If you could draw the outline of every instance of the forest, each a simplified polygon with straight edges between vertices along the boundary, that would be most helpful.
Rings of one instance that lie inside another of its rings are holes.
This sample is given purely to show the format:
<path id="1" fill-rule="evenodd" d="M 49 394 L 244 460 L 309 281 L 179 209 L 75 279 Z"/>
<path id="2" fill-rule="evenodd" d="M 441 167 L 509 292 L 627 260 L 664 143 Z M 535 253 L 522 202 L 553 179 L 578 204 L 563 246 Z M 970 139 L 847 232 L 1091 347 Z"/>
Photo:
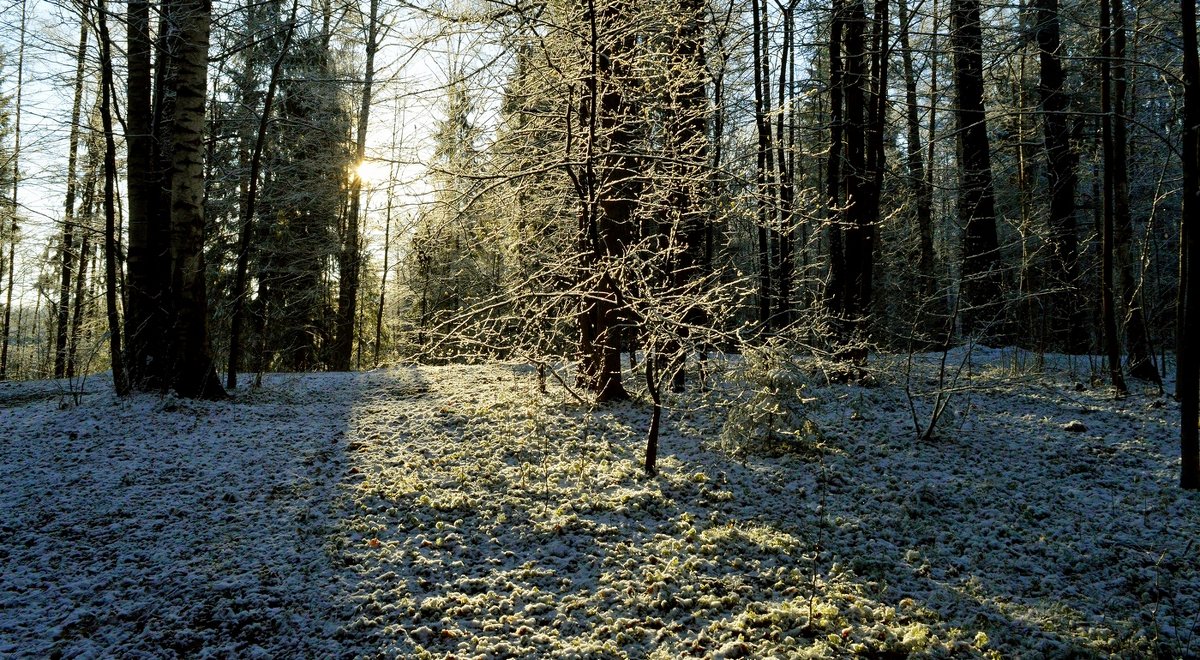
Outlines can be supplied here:
<path id="1" fill-rule="evenodd" d="M 0 654 L 457 655 L 469 657 L 818 657 L 892 654 L 1193 656 L 1200 651 L 1200 577 L 1194 564 L 1200 482 L 1200 78 L 1195 0 L 830 0 L 245 0 L 2 0 L 0 49 L 0 509 L 6 513 L 0 552 Z M 175 545 L 145 554 L 162 534 Z"/>

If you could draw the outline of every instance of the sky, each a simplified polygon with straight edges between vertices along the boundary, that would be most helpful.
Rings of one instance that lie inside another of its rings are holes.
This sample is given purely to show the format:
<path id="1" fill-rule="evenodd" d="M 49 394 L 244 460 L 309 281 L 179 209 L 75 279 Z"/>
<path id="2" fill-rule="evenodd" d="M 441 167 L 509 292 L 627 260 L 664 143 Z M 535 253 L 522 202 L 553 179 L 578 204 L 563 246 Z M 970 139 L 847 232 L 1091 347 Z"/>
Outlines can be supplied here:
<path id="1" fill-rule="evenodd" d="M 61 9 L 53 4 L 39 0 L 3 4 L 3 17 L 0 21 L 0 43 L 5 55 L 0 88 L 9 99 L 10 129 L 15 130 L 17 122 L 17 85 L 21 81 L 21 97 L 19 123 L 21 134 L 19 159 L 22 184 L 17 188 L 18 218 L 24 240 L 18 244 L 17 270 L 39 256 L 45 248 L 44 236 L 60 228 L 71 101 L 71 50 L 77 46 L 77 22 L 72 36 L 68 36 L 72 26 L 63 17 Z M 22 4 L 25 5 L 27 37 L 22 71 L 18 72 Z M 3 189 L 6 196 L 12 196 L 12 171 L 5 168 Z M 14 135 L 6 140 L 5 151 L 12 154 Z M 29 273 L 18 273 L 18 292 L 24 275 Z"/>

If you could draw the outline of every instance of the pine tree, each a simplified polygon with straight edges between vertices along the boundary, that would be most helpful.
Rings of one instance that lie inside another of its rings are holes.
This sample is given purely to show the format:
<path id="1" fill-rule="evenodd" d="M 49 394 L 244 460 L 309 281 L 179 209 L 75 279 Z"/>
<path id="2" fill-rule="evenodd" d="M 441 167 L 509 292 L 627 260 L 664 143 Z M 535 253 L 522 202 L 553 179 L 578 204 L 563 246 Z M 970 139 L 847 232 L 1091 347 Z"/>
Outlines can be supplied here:
<path id="1" fill-rule="evenodd" d="M 349 141 L 350 121 L 324 35 L 320 32 L 297 36 L 285 59 L 278 98 L 278 128 L 271 137 L 269 154 L 263 166 L 262 198 L 256 221 L 259 227 L 256 238 L 259 260 L 254 273 L 260 285 L 258 298 L 261 340 L 266 344 L 261 357 L 284 370 L 306 371 L 325 368 L 332 336 L 332 294 L 327 274 L 339 250 L 338 230 L 346 197 L 348 176 L 353 164 L 353 148 Z"/>
<path id="2" fill-rule="evenodd" d="M 78 181 L 77 172 L 81 110 L 83 94 L 88 35 L 88 13 L 86 8 L 81 11 L 80 24 L 80 34 L 76 60 L 76 70 L 69 136 L 66 191 L 64 202 L 63 230 L 60 249 L 60 288 L 58 297 L 56 323 L 54 376 L 61 379 L 67 372 L 70 317 L 70 297 L 72 276 L 82 277 L 82 271 L 75 271 L 76 255 L 75 222 Z"/>

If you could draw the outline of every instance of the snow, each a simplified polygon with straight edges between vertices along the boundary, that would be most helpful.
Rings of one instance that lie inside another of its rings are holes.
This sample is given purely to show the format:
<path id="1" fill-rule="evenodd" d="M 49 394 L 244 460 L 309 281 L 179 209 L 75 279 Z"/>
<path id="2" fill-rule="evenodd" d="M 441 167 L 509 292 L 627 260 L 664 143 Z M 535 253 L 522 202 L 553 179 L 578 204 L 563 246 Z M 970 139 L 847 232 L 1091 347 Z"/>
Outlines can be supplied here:
<path id="1" fill-rule="evenodd" d="M 710 389 L 669 396 L 658 478 L 643 477 L 640 464 L 649 409 L 645 400 L 589 410 L 554 384 L 543 396 L 530 369 L 503 365 L 388 368 L 360 374 L 279 374 L 225 402 L 194 402 L 144 395 L 119 400 L 94 376 L 76 406 L 62 382 L 0 383 L 0 656 L 243 657 L 411 656 L 416 657 L 823 657 L 884 652 L 979 656 L 1200 654 L 1200 580 L 1194 540 L 1200 536 L 1198 495 L 1178 490 L 1178 404 L 1147 386 L 1122 399 L 1089 383 L 1088 362 L 1054 357 L 1040 374 L 1009 352 L 977 348 L 966 371 L 940 386 L 955 392 L 931 441 L 917 442 L 905 382 L 922 423 L 933 405 L 940 354 L 918 356 L 906 380 L 907 358 L 878 358 L 877 387 L 825 384 L 814 370 L 755 376 L 752 360 L 728 360 Z M 768 426 L 785 441 L 758 445 L 748 437 Z"/>

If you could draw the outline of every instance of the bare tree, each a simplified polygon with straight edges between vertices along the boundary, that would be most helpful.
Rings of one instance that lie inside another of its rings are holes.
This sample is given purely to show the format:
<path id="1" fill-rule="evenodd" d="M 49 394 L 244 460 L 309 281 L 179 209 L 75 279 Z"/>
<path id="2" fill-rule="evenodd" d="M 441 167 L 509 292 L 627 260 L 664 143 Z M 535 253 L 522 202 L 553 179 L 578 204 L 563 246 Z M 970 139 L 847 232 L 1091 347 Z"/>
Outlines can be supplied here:
<path id="1" fill-rule="evenodd" d="M 7 378 L 9 355 L 13 294 L 15 287 L 15 248 L 18 237 L 18 193 L 20 185 L 21 127 L 22 100 L 24 81 L 24 66 L 26 39 L 27 0 L 22 0 L 21 5 L 17 66 L 17 77 L 14 112 L 14 144 L 11 156 L 11 187 L 9 201 L 10 209 L 7 272 L 8 286 L 6 292 L 0 348 L 0 381 Z"/>
<path id="2" fill-rule="evenodd" d="M 76 60 L 76 70 L 69 136 L 66 190 L 64 202 L 64 217 L 60 253 L 61 265 L 55 341 L 54 376 L 59 379 L 66 374 L 68 358 L 68 341 L 70 317 L 70 297 L 73 268 L 75 264 L 75 210 L 77 191 L 77 170 L 80 129 L 80 121 L 88 38 L 88 10 L 85 6 L 80 8 L 80 34 Z"/>
<path id="3" fill-rule="evenodd" d="M 106 284 L 105 295 L 110 354 L 114 388 L 118 395 L 128 395 L 131 385 L 125 367 L 125 359 L 122 349 L 122 337 L 117 295 L 117 275 L 118 271 L 115 182 L 117 177 L 116 150 L 112 108 L 114 95 L 113 64 L 111 53 L 111 40 L 107 24 L 107 11 L 105 0 L 99 0 L 97 10 L 100 50 L 101 88 L 100 114 L 104 136 L 104 184 L 103 205 L 105 222 L 104 239 L 105 280 Z"/>

